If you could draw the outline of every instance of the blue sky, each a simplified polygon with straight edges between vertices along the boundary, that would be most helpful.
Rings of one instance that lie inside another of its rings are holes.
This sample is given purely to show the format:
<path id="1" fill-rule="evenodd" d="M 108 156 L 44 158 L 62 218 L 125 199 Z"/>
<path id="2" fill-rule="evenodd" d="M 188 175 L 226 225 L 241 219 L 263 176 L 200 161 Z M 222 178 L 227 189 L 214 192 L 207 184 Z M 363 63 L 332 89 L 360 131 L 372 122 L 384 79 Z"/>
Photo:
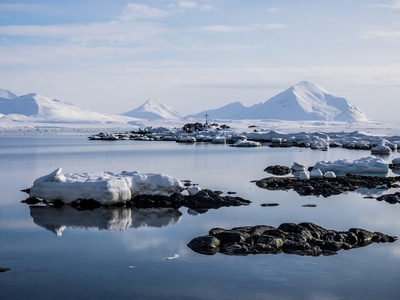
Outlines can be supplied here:
<path id="1" fill-rule="evenodd" d="M 122 113 L 135 108 L 151 98 L 173 106 L 184 114 L 196 113 L 205 109 L 216 108 L 235 101 L 250 105 L 264 101 L 287 88 L 303 80 L 310 80 L 322 86 L 333 94 L 346 98 L 378 121 L 398 122 L 400 105 L 400 1 L 370 0 L 303 1 L 219 0 L 176 1 L 168 0 L 126 1 L 120 0 L 0 1 L 0 87 L 18 94 L 34 92 L 73 103 L 87 109 L 103 113 Z"/>

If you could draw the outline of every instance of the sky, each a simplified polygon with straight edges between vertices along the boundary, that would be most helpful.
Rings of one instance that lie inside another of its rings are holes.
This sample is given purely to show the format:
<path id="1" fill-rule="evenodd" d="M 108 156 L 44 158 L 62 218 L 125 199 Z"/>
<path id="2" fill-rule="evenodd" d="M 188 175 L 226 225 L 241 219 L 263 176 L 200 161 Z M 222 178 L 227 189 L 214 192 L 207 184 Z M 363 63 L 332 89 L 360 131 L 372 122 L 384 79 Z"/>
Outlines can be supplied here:
<path id="1" fill-rule="evenodd" d="M 344 97 L 377 121 L 399 123 L 400 101 L 400 1 L 384 0 L 248 0 L 151 0 L 143 1 L 107 0 L 52 0 L 0 1 L 0 87 L 20 95 L 33 92 L 72 103 L 86 109 L 102 113 L 119 114 L 136 108 L 149 99 L 154 99 L 173 107 L 184 115 L 197 113 L 203 110 L 216 108 L 238 101 L 247 106 L 262 102 L 303 80 L 311 81 L 323 87 L 335 96 Z"/>

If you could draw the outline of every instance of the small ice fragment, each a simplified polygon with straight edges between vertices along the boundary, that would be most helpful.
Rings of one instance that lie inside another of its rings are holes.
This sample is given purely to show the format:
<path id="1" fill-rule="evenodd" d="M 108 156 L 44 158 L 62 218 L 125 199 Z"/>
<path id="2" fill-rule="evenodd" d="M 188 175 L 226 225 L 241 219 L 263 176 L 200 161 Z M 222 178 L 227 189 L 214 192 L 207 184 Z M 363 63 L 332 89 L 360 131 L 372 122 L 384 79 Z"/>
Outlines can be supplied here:
<path id="1" fill-rule="evenodd" d="M 169 257 L 165 257 L 162 259 L 167 260 L 173 260 L 179 258 L 180 255 L 178 254 L 174 254 L 173 256 Z"/>

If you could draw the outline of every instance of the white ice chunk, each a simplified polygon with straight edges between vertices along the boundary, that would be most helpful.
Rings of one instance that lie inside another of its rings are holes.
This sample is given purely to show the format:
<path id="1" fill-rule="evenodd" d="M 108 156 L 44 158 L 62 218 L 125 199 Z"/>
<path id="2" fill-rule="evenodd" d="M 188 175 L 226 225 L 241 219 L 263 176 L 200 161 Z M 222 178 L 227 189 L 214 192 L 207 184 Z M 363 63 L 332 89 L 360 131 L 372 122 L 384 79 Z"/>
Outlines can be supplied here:
<path id="1" fill-rule="evenodd" d="M 310 175 L 309 172 L 305 171 L 301 171 L 299 174 L 299 176 L 298 176 L 300 180 L 308 180 L 310 179 Z"/>
<path id="2" fill-rule="evenodd" d="M 371 153 L 374 154 L 390 154 L 392 150 L 391 149 L 385 142 L 386 141 L 382 141 L 381 143 L 371 149 Z"/>
<path id="3" fill-rule="evenodd" d="M 324 178 L 336 178 L 336 174 L 334 172 L 330 171 L 324 173 Z"/>
<path id="4" fill-rule="evenodd" d="M 320 161 L 316 163 L 313 169 L 320 169 L 324 173 L 331 171 L 338 175 L 344 175 L 348 173 L 352 174 L 365 175 L 382 175 L 387 174 L 389 169 L 388 165 L 382 158 L 378 158 L 374 156 L 369 156 L 352 161 L 347 159 L 333 161 Z"/>
<path id="5" fill-rule="evenodd" d="M 298 162 L 294 162 L 294 163 L 291 168 L 293 171 L 297 172 L 304 171 L 305 169 L 305 165 Z"/>
<path id="6" fill-rule="evenodd" d="M 175 193 L 179 193 L 183 189 L 183 185 L 180 180 L 169 175 L 163 174 L 148 173 L 130 172 L 123 172 L 122 174 L 125 178 L 130 186 L 132 197 L 139 195 L 148 195 L 169 196 Z"/>
<path id="7" fill-rule="evenodd" d="M 177 179 L 165 174 L 140 173 L 136 172 L 124 172 L 119 174 L 115 174 L 111 172 L 64 174 L 61 173 L 62 169 L 60 168 L 50 174 L 36 179 L 30 190 L 30 196 L 44 199 L 49 201 L 56 200 L 60 200 L 66 203 L 70 203 L 78 199 L 92 199 L 104 204 L 111 204 L 128 201 L 132 198 L 138 195 L 157 195 L 168 196 L 183 189 L 182 183 Z"/>
<path id="8" fill-rule="evenodd" d="M 323 174 L 320 169 L 313 169 L 310 173 L 310 178 L 323 178 Z"/>
<path id="9" fill-rule="evenodd" d="M 187 189 L 189 194 L 190 195 L 194 195 L 198 193 L 198 192 L 202 190 L 200 187 L 196 186 L 192 186 Z"/>
<path id="10" fill-rule="evenodd" d="M 234 147 L 260 147 L 261 145 L 261 143 L 255 141 L 239 140 L 238 141 L 231 145 L 229 146 Z"/>

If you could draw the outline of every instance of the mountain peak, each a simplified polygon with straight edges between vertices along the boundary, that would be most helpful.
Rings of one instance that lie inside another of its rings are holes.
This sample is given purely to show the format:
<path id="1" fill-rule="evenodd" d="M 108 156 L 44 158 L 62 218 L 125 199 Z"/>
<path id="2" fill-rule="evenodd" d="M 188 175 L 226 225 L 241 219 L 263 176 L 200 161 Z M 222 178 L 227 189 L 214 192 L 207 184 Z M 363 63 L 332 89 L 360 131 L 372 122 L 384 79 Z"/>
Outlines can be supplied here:
<path id="1" fill-rule="evenodd" d="M 151 120 L 162 119 L 174 119 L 181 118 L 180 113 L 172 107 L 164 104 L 157 100 L 153 99 L 149 99 L 143 104 L 137 108 L 133 110 L 123 113 L 122 115 L 131 117 Z"/>
<path id="2" fill-rule="evenodd" d="M 19 96 L 15 94 L 8 90 L 2 89 L 0 89 L 0 98 L 9 99 L 13 99 L 18 97 Z"/>

